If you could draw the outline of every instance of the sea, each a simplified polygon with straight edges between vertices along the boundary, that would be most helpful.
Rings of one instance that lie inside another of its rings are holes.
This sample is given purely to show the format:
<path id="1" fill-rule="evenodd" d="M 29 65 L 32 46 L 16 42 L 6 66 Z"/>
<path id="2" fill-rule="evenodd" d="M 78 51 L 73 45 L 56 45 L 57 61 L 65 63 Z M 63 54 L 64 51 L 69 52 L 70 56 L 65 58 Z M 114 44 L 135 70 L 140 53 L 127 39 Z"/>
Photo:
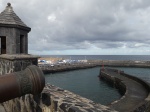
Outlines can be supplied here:
<path id="1" fill-rule="evenodd" d="M 45 76 L 46 82 L 59 87 L 70 91 L 74 93 L 89 99 L 94 101 L 94 102 L 106 105 L 110 104 L 112 102 L 121 98 L 121 94 L 119 93 L 118 89 L 110 85 L 106 82 L 104 81 L 99 79 L 98 75 L 101 67 L 96 67 L 94 68 L 85 69 L 63 72 L 50 74 L 46 74 Z M 56 55 L 58 56 L 54 55 L 50 56 L 51 55 L 41 56 L 43 57 L 53 57 L 69 59 L 76 60 L 81 60 L 85 59 L 90 60 L 126 60 L 145 61 L 150 61 L 150 55 Z M 150 83 L 150 68 L 146 68 L 126 67 L 112 67 L 110 68 L 115 68 L 123 71 L 129 74 L 140 78 Z"/>

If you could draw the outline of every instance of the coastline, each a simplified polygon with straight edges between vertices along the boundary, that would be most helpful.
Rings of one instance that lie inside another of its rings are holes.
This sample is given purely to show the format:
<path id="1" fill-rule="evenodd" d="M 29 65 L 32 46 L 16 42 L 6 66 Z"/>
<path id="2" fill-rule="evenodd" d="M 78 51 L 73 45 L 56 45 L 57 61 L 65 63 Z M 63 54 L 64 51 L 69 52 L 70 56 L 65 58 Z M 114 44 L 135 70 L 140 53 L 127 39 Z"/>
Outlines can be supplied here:
<path id="1" fill-rule="evenodd" d="M 146 68 L 150 68 L 150 61 L 126 61 L 110 60 L 87 60 L 87 62 L 69 63 L 61 63 L 53 65 L 52 64 L 42 63 L 44 64 L 39 63 L 38 65 L 44 73 L 45 74 L 59 72 L 68 71 L 82 69 L 90 68 L 100 66 L 100 67 L 104 66 L 117 67 L 135 67 Z"/>
<path id="2" fill-rule="evenodd" d="M 138 67 L 149 68 L 150 66 L 150 65 L 149 61 L 124 61 L 108 60 L 87 60 L 87 62 L 83 63 L 64 64 L 63 62 L 63 64 L 59 64 L 54 66 L 50 66 L 50 64 L 43 64 L 40 66 L 39 64 L 39 67 L 43 67 L 43 71 L 46 71 L 46 75 L 48 73 L 60 72 L 72 70 L 82 69 L 89 68 L 93 67 L 100 66 L 103 68 L 103 66 L 120 67 L 120 66 L 125 67 Z M 149 109 L 149 105 L 147 103 L 147 98 L 145 100 L 145 96 L 147 97 L 147 95 L 146 95 L 141 97 L 144 97 L 144 102 L 142 104 L 136 103 L 135 102 L 136 108 L 134 105 L 130 107 L 129 111 L 130 110 L 132 111 L 136 110 L 138 111 L 141 110 L 145 110 Z M 117 78 L 116 79 L 114 83 L 122 86 L 118 87 L 125 92 L 122 93 L 125 93 L 125 97 L 131 96 L 129 95 L 131 94 L 127 94 L 129 90 L 127 89 L 131 86 L 127 86 L 125 82 L 125 84 L 121 83 L 122 82 L 117 80 L 122 80 Z M 124 95 L 122 98 L 111 103 L 111 105 L 107 105 L 110 109 L 117 110 L 121 110 L 120 108 L 118 109 L 115 107 L 119 107 L 114 105 L 120 105 L 120 101 L 125 100 Z M 131 83 L 135 81 L 141 83 L 139 84 L 144 85 L 142 81 L 140 82 L 135 80 L 138 78 L 134 78 L 133 81 L 129 82 Z M 106 77 L 106 79 L 109 79 L 109 77 Z M 142 89 L 146 87 L 142 87 L 139 89 L 143 88 Z M 109 74 L 110 76 L 113 74 Z M 129 77 L 129 79 L 133 79 L 131 78 Z M 146 106 L 146 108 L 142 108 L 144 107 Z M 114 78 L 113 76 L 112 81 Z M 127 82 L 129 81 L 127 80 L 126 80 Z M 133 100 L 136 101 L 136 99 Z M 149 84 L 148 87 L 149 89 Z M 149 103 L 149 98 L 148 101 Z M 121 104 L 123 104 L 122 102 Z M 106 74 L 107 76 L 107 73 Z M 147 90 L 147 87 L 146 88 Z M 116 103 L 117 102 L 119 103 Z"/>

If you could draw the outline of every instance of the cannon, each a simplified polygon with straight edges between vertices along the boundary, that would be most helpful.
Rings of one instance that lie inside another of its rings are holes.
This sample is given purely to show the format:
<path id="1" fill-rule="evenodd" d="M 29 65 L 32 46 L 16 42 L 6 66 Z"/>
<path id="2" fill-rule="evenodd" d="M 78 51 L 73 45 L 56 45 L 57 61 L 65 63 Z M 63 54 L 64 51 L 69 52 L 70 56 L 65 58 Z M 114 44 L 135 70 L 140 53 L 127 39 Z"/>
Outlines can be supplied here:
<path id="1" fill-rule="evenodd" d="M 35 95 L 41 93 L 45 85 L 45 80 L 43 72 L 36 66 L 35 65 L 32 65 L 28 66 L 25 70 L 21 71 L 8 74 L 2 75 L 0 77 L 0 103 L 10 100 L 14 98 L 22 96 L 26 94 L 31 94 Z"/>

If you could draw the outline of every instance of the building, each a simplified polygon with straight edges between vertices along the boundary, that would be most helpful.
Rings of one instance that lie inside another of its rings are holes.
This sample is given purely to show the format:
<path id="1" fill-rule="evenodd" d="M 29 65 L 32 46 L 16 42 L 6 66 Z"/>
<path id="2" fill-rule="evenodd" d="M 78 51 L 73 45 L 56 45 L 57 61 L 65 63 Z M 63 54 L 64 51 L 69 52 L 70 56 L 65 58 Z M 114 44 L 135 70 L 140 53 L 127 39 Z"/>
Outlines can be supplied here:
<path id="1" fill-rule="evenodd" d="M 8 3 L 5 9 L 5 10 L 0 13 L 0 45 L 1 51 L 0 53 L 3 54 L 27 54 L 28 52 L 28 34 L 31 30 L 31 28 L 26 25 L 15 13 L 13 10 L 13 9 L 10 3 Z"/>

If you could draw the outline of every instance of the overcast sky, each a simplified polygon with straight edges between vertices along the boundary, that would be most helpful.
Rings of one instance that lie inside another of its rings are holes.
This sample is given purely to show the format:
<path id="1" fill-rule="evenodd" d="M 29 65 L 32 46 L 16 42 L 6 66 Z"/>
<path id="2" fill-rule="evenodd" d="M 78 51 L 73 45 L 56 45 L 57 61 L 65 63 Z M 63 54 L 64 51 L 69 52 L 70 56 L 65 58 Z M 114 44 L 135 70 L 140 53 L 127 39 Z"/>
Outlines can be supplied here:
<path id="1" fill-rule="evenodd" d="M 22 20 L 27 26 L 31 27 L 31 31 L 29 34 L 29 53 L 34 54 L 60 55 L 65 54 L 79 54 L 88 55 L 86 54 L 95 55 L 150 55 L 150 0 L 29 0 L 31 1 L 23 0 L 0 0 L 0 13 L 4 10 L 8 2 L 11 2 L 14 11 Z"/>

